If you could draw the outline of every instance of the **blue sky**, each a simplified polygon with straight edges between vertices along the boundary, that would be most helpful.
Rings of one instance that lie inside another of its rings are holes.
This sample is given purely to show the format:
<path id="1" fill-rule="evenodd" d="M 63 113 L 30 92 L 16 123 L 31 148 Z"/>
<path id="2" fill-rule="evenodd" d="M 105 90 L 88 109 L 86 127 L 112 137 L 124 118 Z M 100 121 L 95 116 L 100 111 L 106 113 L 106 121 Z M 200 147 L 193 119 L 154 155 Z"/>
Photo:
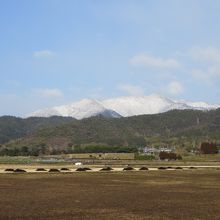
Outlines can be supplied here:
<path id="1" fill-rule="evenodd" d="M 220 1 L 216 0 L 160 0 L 72 0 L 0 0 L 0 74 L 1 78 L 0 85 L 0 115 L 12 115 L 23 116 L 38 109 L 55 105 L 66 104 L 84 98 L 90 98 L 103 99 L 112 97 L 132 95 L 149 95 L 153 93 L 157 93 L 170 98 L 196 101 L 200 100 L 212 103 L 220 103 L 220 31 L 219 27 L 220 19 Z"/>

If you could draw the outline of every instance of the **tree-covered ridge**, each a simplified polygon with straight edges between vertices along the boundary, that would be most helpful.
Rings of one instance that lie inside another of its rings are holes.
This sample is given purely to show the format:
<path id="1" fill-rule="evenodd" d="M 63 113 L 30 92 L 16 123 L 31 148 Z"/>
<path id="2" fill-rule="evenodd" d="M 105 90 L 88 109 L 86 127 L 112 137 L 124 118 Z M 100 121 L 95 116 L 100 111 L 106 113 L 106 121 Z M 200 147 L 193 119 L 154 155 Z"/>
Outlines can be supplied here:
<path id="1" fill-rule="evenodd" d="M 174 110 L 164 113 L 153 115 L 146 115 L 123 118 L 112 119 L 100 117 L 96 117 L 80 120 L 75 120 L 71 118 L 54 117 L 50 118 L 30 118 L 26 119 L 14 118 L 9 119 L 5 118 L 0 118 L 0 124 L 1 134 L 7 134 L 7 141 L 11 140 L 4 144 L 4 148 L 18 148 L 25 147 L 33 149 L 39 148 L 42 152 L 59 151 L 73 151 L 74 147 L 90 145 L 117 146 L 139 147 L 148 145 L 159 146 L 169 146 L 182 147 L 188 149 L 198 146 L 198 143 L 202 141 L 209 141 L 220 142 L 220 109 L 210 111 L 180 110 Z"/>
<path id="2" fill-rule="evenodd" d="M 73 118 L 63 117 L 58 117 L 56 116 L 48 118 L 32 117 L 25 119 L 20 118 L 11 116 L 3 116 L 1 117 L 0 118 L 0 144 L 2 144 L 11 140 L 31 135 L 34 132 L 40 127 L 42 127 L 47 126 L 45 127 L 52 126 L 60 125 L 63 123 L 69 122 L 74 120 Z"/>

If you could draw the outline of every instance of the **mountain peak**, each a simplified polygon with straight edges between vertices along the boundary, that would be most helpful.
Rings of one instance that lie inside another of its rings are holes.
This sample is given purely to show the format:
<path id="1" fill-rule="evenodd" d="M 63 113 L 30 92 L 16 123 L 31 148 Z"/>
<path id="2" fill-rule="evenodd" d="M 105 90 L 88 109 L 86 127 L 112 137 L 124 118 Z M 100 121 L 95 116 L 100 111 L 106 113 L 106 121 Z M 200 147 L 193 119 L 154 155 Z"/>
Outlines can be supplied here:
<path id="1" fill-rule="evenodd" d="M 81 119 L 86 118 L 93 116 L 101 115 L 105 117 L 113 117 L 113 118 L 122 116 L 127 117 L 136 115 L 151 114 L 155 114 L 164 112 L 175 109 L 184 109 L 207 110 L 220 108 L 220 105 L 211 105 L 207 103 L 203 102 L 193 102 L 181 100 L 172 100 L 157 94 L 153 94 L 148 96 L 131 96 L 119 97 L 105 100 L 101 101 L 94 99 L 83 99 L 74 103 L 67 105 L 58 106 L 37 111 L 31 114 L 31 116 L 36 116 L 47 117 L 57 115 L 55 116 L 60 116 L 73 117 L 77 119 Z"/>

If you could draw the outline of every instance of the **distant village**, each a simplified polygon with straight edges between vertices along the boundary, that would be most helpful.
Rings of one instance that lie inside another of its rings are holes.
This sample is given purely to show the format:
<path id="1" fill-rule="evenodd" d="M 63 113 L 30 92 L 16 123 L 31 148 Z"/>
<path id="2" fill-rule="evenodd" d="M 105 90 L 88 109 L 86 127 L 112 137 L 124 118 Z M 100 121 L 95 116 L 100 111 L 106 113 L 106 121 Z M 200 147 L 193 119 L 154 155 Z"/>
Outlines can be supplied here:
<path id="1" fill-rule="evenodd" d="M 160 155 L 162 152 L 165 153 L 169 154 L 177 152 L 175 147 L 160 147 L 158 148 L 150 146 L 146 146 L 142 148 L 138 148 L 138 151 L 140 154 L 156 156 Z M 202 142 L 198 148 L 198 149 L 191 150 L 191 152 L 189 153 L 196 154 L 216 154 L 220 153 L 220 144 L 207 142 Z"/>

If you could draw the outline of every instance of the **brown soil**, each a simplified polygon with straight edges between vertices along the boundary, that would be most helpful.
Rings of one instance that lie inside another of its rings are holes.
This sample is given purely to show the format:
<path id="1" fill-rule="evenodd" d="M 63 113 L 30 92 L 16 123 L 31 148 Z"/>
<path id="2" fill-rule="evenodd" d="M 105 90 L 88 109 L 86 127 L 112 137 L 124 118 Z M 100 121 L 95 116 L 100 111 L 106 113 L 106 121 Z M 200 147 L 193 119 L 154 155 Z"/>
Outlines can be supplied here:
<path id="1" fill-rule="evenodd" d="M 181 171 L 176 170 L 175 172 L 152 171 L 146 172 L 108 172 L 89 173 L 85 172 L 73 173 L 58 173 L 54 174 L 46 173 L 40 173 L 30 174 L 26 173 L 18 175 L 12 174 L 0 174 L 0 193 L 1 197 L 0 204 L 0 219 L 41 220 L 75 220 L 82 219 L 89 220 L 93 219 L 98 220 L 112 220 L 120 219 L 124 220 L 161 219 L 165 220 L 170 219 L 203 219 L 220 219 L 220 171 L 216 170 L 189 170 Z"/>

